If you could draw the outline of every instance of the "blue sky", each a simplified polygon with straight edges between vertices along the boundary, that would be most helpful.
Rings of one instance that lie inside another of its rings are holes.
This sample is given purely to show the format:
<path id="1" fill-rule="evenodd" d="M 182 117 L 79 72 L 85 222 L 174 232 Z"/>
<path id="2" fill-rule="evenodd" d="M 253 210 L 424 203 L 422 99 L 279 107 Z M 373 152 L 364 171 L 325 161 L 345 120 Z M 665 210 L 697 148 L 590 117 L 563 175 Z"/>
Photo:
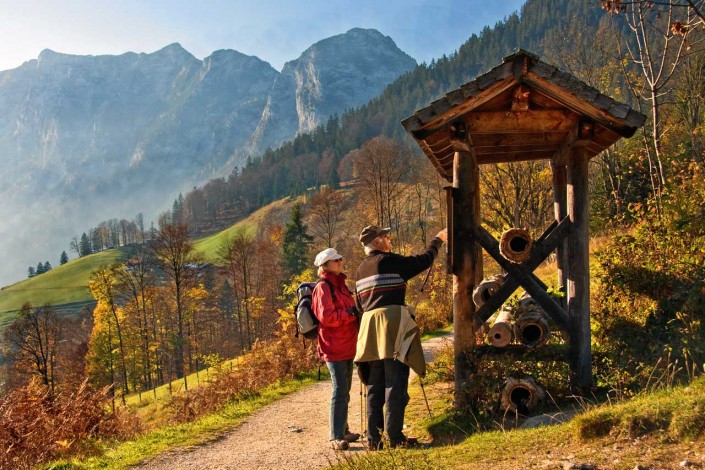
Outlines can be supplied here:
<path id="1" fill-rule="evenodd" d="M 353 27 L 374 28 L 391 37 L 399 47 L 421 63 L 454 51 L 473 33 L 477 33 L 486 25 L 493 25 L 514 11 L 518 11 L 525 0 L 488 1 L 484 0 L 321 0 L 300 1 L 266 0 L 251 1 L 231 0 L 192 1 L 177 0 L 0 0 L 0 70 L 14 68 L 37 56 L 45 48 L 72 54 L 119 54 L 129 51 L 150 53 L 176 41 L 201 60 L 217 49 L 234 49 L 246 54 L 258 56 L 280 70 L 286 61 L 295 59 L 310 45 L 320 40 L 346 31 Z"/>

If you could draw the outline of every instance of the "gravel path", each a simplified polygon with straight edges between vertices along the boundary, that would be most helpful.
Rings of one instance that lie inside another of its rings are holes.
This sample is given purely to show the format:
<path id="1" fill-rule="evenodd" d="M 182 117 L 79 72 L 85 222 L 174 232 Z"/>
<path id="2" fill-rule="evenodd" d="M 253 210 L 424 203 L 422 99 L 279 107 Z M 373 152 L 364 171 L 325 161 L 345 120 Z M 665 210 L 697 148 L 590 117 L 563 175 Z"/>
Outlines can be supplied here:
<path id="1" fill-rule="evenodd" d="M 133 468 L 175 470 L 196 469 L 200 470 L 223 469 L 287 468 L 287 470 L 322 468 L 363 450 L 362 442 L 352 443 L 350 450 L 342 453 L 333 451 L 328 441 L 328 419 L 330 396 L 330 381 L 325 381 L 308 387 L 267 406 L 254 414 L 245 422 L 219 439 L 197 447 L 175 449 L 161 454 Z M 349 424 L 353 432 L 360 432 L 361 405 L 360 382 L 354 372 L 349 413 Z M 439 337 L 424 342 L 424 350 L 428 361 L 432 359 L 448 337 Z"/>

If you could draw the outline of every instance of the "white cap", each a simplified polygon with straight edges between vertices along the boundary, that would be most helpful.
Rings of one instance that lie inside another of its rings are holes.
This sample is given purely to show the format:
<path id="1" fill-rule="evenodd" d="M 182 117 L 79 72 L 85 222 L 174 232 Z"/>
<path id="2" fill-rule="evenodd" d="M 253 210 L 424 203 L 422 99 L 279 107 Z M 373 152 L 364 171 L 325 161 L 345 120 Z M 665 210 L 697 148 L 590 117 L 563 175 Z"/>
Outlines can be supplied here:
<path id="1" fill-rule="evenodd" d="M 326 248 L 326 249 L 318 253 L 316 257 L 314 262 L 315 266 L 321 266 L 327 262 L 327 261 L 341 259 L 342 255 L 338 254 L 334 248 Z"/>

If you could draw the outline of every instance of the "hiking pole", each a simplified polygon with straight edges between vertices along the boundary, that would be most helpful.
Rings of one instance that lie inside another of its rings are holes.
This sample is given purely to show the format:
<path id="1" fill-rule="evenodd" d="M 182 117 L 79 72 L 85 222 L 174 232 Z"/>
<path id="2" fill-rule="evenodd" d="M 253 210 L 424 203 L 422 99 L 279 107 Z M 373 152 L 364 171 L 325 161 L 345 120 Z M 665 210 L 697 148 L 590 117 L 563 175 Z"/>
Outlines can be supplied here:
<path id="1" fill-rule="evenodd" d="M 361 380 L 360 383 L 360 393 L 359 391 L 360 397 L 360 432 L 364 437 L 363 432 L 364 423 L 363 406 L 363 388 L 364 386 Z"/>
<path id="2" fill-rule="evenodd" d="M 423 385 L 423 380 L 419 375 L 419 381 L 426 406 L 429 416 L 430 419 L 433 419 L 433 417 L 429 404 L 425 390 L 424 383 Z"/>
<path id="3" fill-rule="evenodd" d="M 423 293 L 424 289 L 426 284 L 429 279 L 430 275 L 434 265 L 433 261 L 427 272 L 419 292 L 422 293 Z"/>

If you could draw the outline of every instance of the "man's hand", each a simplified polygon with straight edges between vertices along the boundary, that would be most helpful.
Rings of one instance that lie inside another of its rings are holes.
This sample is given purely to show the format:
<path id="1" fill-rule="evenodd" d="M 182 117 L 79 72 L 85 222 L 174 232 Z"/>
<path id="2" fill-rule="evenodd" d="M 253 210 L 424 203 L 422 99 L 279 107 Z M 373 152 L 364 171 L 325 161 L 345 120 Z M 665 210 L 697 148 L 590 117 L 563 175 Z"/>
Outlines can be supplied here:
<path id="1" fill-rule="evenodd" d="M 447 228 L 437 233 L 436 237 L 440 239 L 444 242 L 447 242 Z"/>

